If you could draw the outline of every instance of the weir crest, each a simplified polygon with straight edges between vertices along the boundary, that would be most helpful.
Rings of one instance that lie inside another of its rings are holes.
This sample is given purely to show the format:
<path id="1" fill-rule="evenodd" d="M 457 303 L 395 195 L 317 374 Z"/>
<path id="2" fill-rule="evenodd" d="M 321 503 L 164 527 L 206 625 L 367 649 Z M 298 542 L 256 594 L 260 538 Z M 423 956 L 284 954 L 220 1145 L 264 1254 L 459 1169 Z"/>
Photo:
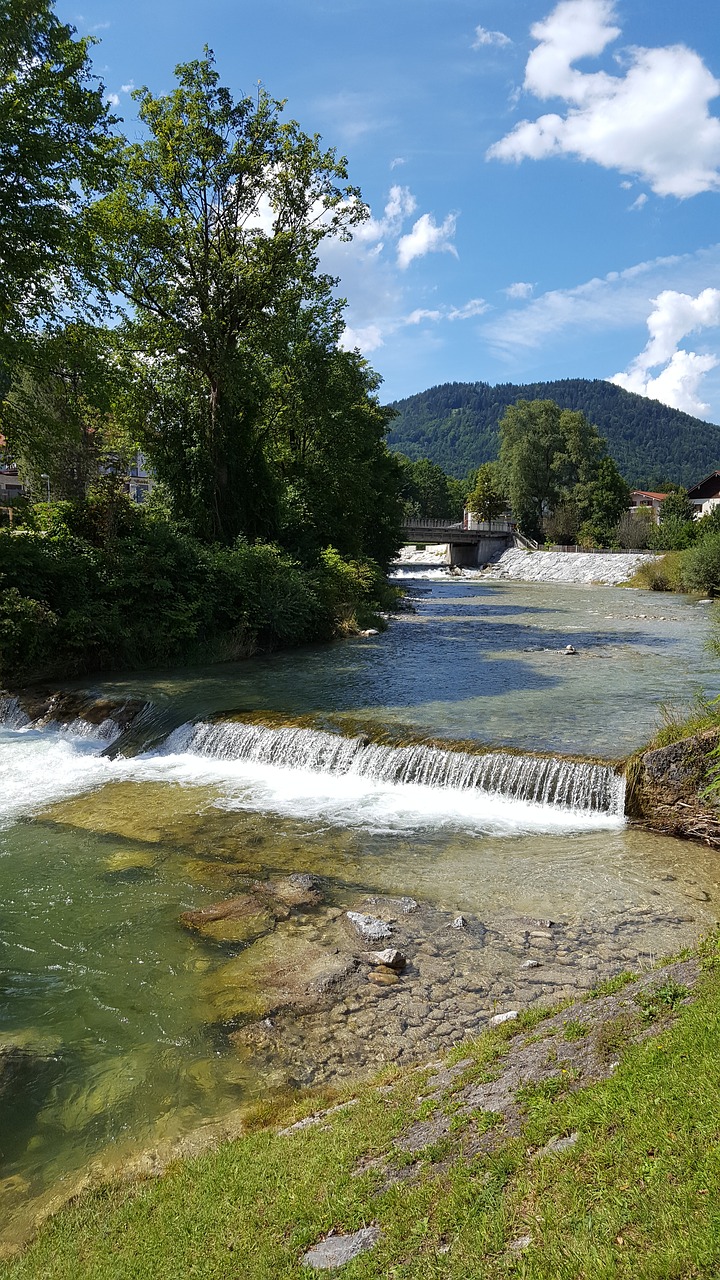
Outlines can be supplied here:
<path id="1" fill-rule="evenodd" d="M 199 722 L 181 726 L 170 735 L 161 749 L 162 754 L 193 754 L 223 760 L 250 761 L 282 768 L 361 777 L 384 783 L 466 791 L 474 790 L 523 802 L 588 813 L 604 813 L 621 819 L 624 813 L 625 778 L 611 766 L 550 757 L 494 751 L 479 755 L 418 744 L 402 747 L 375 744 L 362 737 L 347 737 L 324 731 L 292 727 L 275 728 L 246 722 Z"/>

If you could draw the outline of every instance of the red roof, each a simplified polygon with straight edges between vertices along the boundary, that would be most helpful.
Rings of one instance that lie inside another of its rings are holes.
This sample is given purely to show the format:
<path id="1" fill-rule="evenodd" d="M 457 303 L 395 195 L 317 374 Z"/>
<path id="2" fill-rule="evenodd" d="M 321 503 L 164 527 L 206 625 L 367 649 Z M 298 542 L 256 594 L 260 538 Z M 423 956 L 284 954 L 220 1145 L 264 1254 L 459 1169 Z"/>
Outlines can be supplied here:
<path id="1" fill-rule="evenodd" d="M 631 493 L 631 498 L 636 496 L 660 500 L 664 500 L 668 495 L 665 493 L 637 490 L 633 490 Z"/>

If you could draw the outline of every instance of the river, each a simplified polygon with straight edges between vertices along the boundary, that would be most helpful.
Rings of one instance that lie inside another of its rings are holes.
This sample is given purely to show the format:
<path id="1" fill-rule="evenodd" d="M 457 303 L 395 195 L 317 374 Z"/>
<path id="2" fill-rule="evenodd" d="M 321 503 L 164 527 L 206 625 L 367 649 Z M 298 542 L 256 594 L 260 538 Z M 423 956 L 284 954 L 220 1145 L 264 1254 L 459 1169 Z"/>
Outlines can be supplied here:
<path id="1" fill-rule="evenodd" d="M 687 703 L 695 693 L 720 694 L 720 673 L 705 647 L 712 608 L 693 599 L 614 588 L 495 582 L 410 564 L 399 571 L 415 605 L 381 634 L 210 669 L 129 675 L 72 686 L 79 698 L 140 699 L 149 709 L 124 738 L 113 723 L 32 724 L 6 710 L 0 729 L 0 941 L 3 957 L 0 1042 L 18 1045 L 17 1081 L 1 1076 L 0 1243 L 9 1247 L 26 1235 L 36 1218 L 86 1181 L 141 1157 L 147 1171 L 184 1137 L 199 1146 L 217 1121 L 236 1128 L 246 1107 L 271 1091 L 341 1083 L 388 1061 L 403 1062 L 442 1050 L 483 1025 L 491 1013 L 587 989 L 605 976 L 687 945 L 718 917 L 718 857 L 704 848 L 627 828 L 613 768 L 590 775 L 563 763 L 508 755 L 501 749 L 619 759 L 644 742 L 658 722 L 660 704 Z M 385 987 L 371 983 L 347 910 L 379 917 L 411 961 L 402 979 Z M 252 924 L 205 919 L 203 908 L 260 892 Z M 307 900 L 279 908 L 276 896 L 293 872 L 317 877 Z M 322 970 L 311 1000 L 276 992 Z M 339 971 L 325 982 L 326 955 Z M 476 750 L 492 746 L 497 764 Z"/>

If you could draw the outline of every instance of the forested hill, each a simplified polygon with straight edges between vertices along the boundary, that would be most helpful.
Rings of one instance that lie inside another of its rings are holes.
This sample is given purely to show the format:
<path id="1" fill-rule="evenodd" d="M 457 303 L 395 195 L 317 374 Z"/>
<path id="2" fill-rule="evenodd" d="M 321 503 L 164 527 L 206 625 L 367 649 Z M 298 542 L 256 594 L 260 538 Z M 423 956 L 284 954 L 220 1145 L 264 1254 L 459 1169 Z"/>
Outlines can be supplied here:
<path id="1" fill-rule="evenodd" d="M 720 428 L 650 399 L 629 392 L 604 380 L 571 379 L 525 385 L 474 383 L 447 383 L 394 403 L 398 415 L 390 426 L 389 445 L 414 460 L 424 456 L 440 464 L 449 474 L 462 478 L 470 469 L 495 458 L 498 451 L 497 425 L 506 407 L 519 399 L 552 399 L 563 408 L 581 410 L 607 440 L 610 451 L 624 477 L 633 485 L 649 488 L 666 479 L 689 486 L 720 467 Z"/>

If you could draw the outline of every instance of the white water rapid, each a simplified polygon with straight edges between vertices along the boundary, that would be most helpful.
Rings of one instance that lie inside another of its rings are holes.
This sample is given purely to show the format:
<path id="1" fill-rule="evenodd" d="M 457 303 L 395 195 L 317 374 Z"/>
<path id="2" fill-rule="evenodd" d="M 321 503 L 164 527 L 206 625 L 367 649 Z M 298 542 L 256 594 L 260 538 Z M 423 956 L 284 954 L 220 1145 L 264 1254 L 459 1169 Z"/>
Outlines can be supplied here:
<path id="1" fill-rule="evenodd" d="M 528 804 L 557 807 L 579 813 L 601 813 L 613 818 L 623 818 L 625 779 L 609 766 L 553 758 L 497 752 L 474 754 L 420 745 L 393 747 L 375 744 L 362 737 L 349 738 L 326 732 L 293 727 L 277 729 L 255 724 L 223 722 L 184 725 L 170 736 L 162 751 L 169 754 L 186 753 L 230 761 L 249 761 L 286 770 L 298 770 L 365 779 L 373 782 L 461 792 L 475 791 Z"/>

